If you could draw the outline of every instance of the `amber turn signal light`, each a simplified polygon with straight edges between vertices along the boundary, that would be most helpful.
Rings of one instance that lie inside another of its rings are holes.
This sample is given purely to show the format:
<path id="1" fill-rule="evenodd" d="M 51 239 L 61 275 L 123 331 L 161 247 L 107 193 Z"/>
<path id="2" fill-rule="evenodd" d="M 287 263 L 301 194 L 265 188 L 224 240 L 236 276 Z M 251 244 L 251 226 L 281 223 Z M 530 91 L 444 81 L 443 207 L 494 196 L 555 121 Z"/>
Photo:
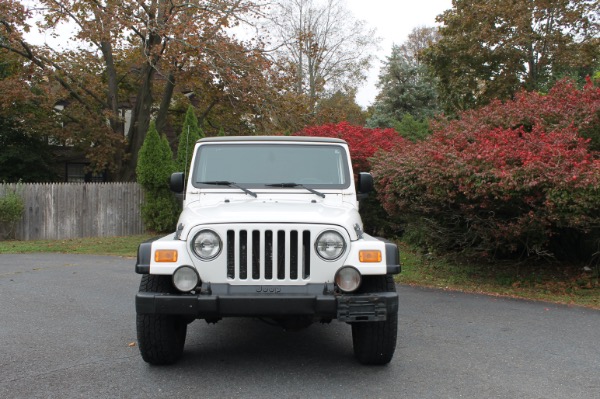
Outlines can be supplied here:
<path id="1" fill-rule="evenodd" d="M 155 255 L 155 262 L 177 262 L 178 256 L 178 254 L 176 250 L 156 250 Z"/>
<path id="2" fill-rule="evenodd" d="M 360 251 L 359 252 L 359 261 L 363 263 L 376 263 L 381 262 L 382 258 L 382 255 L 380 250 L 362 250 Z"/>

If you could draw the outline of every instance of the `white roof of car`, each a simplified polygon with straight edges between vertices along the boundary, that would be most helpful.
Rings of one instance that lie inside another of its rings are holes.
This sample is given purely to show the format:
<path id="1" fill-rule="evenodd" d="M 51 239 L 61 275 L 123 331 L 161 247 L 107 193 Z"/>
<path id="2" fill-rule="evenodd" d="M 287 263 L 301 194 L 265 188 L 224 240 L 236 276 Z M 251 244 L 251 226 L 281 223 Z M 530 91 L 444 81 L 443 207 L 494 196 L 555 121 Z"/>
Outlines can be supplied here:
<path id="1" fill-rule="evenodd" d="M 209 137 L 198 140 L 199 143 L 216 142 L 253 142 L 264 141 L 287 142 L 311 142 L 326 143 L 347 144 L 346 141 L 337 138 L 321 137 L 293 136 L 218 136 L 216 137 Z"/>

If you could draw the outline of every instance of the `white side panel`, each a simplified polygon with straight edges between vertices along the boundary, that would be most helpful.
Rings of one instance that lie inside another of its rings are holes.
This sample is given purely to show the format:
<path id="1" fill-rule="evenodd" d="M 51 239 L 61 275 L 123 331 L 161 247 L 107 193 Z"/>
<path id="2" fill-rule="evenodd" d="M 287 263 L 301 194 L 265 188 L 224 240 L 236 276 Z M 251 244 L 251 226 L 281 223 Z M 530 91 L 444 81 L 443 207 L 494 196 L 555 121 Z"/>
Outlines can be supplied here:
<path id="1" fill-rule="evenodd" d="M 150 263 L 150 274 L 168 275 L 172 275 L 176 268 L 182 265 L 187 265 L 194 266 L 194 264 L 187 249 L 187 242 L 178 240 L 174 240 L 174 233 L 170 235 L 157 240 L 152 243 L 152 255 Z M 155 251 L 160 249 L 177 250 L 178 254 L 178 258 L 177 262 L 155 262 Z"/>
<path id="2" fill-rule="evenodd" d="M 352 242 L 352 248 L 344 264 L 357 268 L 362 275 L 379 275 L 387 273 L 387 267 L 385 255 L 385 243 L 365 234 L 363 239 Z M 381 262 L 375 263 L 361 263 L 359 259 L 359 250 L 381 250 L 382 258 Z"/>

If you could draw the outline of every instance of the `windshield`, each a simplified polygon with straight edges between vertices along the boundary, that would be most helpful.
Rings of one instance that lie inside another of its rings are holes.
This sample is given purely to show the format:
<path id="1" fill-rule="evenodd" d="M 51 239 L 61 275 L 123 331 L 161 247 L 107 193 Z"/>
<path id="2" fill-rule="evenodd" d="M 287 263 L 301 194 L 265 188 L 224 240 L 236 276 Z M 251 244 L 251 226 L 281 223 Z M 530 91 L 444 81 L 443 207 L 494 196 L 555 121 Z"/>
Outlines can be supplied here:
<path id="1" fill-rule="evenodd" d="M 192 178 L 195 187 L 211 187 L 201 182 L 227 181 L 252 188 L 262 188 L 275 184 L 284 184 L 280 187 L 292 187 L 290 183 L 317 188 L 330 188 L 341 189 L 349 187 L 349 170 L 344 147 L 336 145 L 262 144 L 254 143 L 245 144 L 213 144 L 201 146 L 195 162 Z"/>

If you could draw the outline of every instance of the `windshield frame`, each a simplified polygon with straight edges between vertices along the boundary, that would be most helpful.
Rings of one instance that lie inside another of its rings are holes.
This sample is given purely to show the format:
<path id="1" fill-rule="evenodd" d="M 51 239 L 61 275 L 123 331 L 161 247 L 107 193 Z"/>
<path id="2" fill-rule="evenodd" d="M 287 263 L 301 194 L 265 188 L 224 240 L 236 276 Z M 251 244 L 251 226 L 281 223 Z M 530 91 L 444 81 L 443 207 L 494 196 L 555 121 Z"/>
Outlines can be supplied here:
<path id="1" fill-rule="evenodd" d="M 305 191 L 302 187 L 308 187 L 319 190 L 344 190 L 350 188 L 353 177 L 350 172 L 350 168 L 347 150 L 345 146 L 335 143 L 321 143 L 259 142 L 216 142 L 212 143 L 207 143 L 199 146 L 195 155 L 191 178 L 191 182 L 194 187 L 200 189 L 211 189 L 215 190 L 229 189 L 229 187 L 215 187 L 215 185 L 205 184 L 199 183 L 199 181 L 206 181 L 200 174 L 199 170 L 203 152 L 210 147 L 227 147 L 231 146 L 242 147 L 286 147 L 290 148 L 307 147 L 316 148 L 333 147 L 340 151 L 340 157 L 341 165 L 338 166 L 344 181 L 343 184 L 312 183 L 307 181 L 293 181 L 288 178 L 282 178 L 281 181 L 268 181 L 256 183 L 237 181 L 233 178 L 229 181 L 250 189 L 285 190 L 295 190 Z M 293 183 L 298 184 L 298 187 L 278 187 L 269 185 L 282 183 Z M 307 151 L 307 157 L 305 162 L 310 163 L 310 151 Z"/>

